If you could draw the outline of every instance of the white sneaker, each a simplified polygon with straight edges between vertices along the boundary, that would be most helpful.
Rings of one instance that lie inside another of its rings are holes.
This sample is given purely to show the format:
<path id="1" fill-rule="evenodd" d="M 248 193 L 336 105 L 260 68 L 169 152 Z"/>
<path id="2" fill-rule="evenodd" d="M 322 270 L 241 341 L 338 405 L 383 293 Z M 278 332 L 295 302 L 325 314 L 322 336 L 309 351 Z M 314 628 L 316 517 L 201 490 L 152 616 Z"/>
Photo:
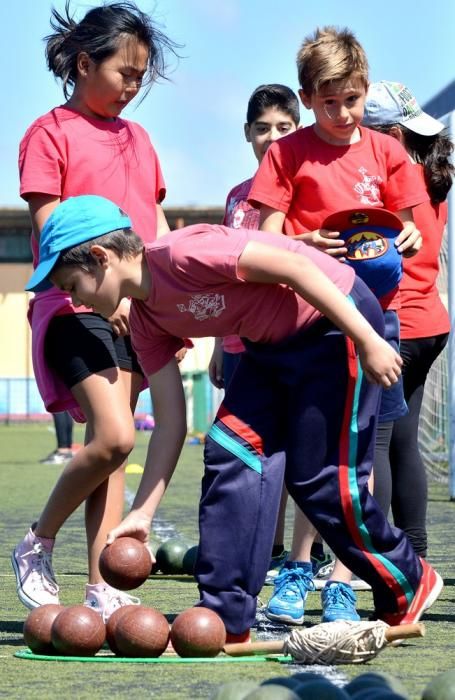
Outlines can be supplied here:
<path id="1" fill-rule="evenodd" d="M 68 463 L 72 459 L 73 455 L 72 451 L 62 452 L 58 451 L 60 450 L 55 450 L 47 456 L 39 461 L 40 463 L 48 465 L 64 465 Z"/>
<path id="2" fill-rule="evenodd" d="M 53 540 L 37 537 L 31 528 L 22 542 L 17 545 L 12 554 L 11 561 L 16 578 L 18 597 L 25 606 L 30 609 L 46 604 L 59 604 L 58 594 L 59 590 L 52 567 L 52 556 Z"/>
<path id="3" fill-rule="evenodd" d="M 112 587 L 105 583 L 100 583 L 96 584 L 86 584 L 86 592 L 84 605 L 98 612 L 102 617 L 106 623 L 114 611 L 121 607 L 129 605 L 140 605 L 140 599 Z"/>

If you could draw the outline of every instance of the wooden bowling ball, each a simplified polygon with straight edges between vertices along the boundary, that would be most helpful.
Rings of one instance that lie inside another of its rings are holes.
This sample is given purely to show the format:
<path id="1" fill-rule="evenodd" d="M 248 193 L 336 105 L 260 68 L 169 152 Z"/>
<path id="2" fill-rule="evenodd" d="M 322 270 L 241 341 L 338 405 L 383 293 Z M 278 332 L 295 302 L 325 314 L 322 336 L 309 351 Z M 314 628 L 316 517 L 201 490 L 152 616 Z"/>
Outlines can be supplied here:
<path id="1" fill-rule="evenodd" d="M 158 657 L 167 649 L 170 633 L 169 624 L 164 615 L 160 612 L 153 608 L 142 606 L 133 606 L 134 608 L 122 616 L 115 629 L 115 643 L 118 655 L 129 657 Z"/>
<path id="2" fill-rule="evenodd" d="M 212 610 L 202 607 L 195 607 L 184 611 L 177 616 L 171 627 L 171 639 L 172 645 L 178 655 L 182 657 L 215 657 L 222 649 L 226 640 L 226 632 L 224 624 L 220 617 Z"/>
<path id="3" fill-rule="evenodd" d="M 31 610 L 24 623 L 23 632 L 25 642 L 32 652 L 36 654 L 54 654 L 55 650 L 52 644 L 51 637 L 51 631 L 52 625 L 58 614 L 64 610 L 63 605 L 51 604 L 46 604 Z"/>
<path id="4" fill-rule="evenodd" d="M 136 539 L 131 537 L 119 537 L 110 545 L 104 548 L 100 556 L 99 563 L 100 572 L 106 582 L 113 587 L 122 590 L 130 590 L 138 587 L 147 579 L 151 572 L 152 566 L 152 559 L 149 551 L 143 543 Z"/>
<path id="5" fill-rule="evenodd" d="M 106 635 L 104 623 L 101 616 L 91 608 L 81 605 L 74 605 L 66 608 L 58 614 L 52 625 L 51 634 L 52 643 L 56 651 L 63 655 L 70 656 L 94 656 L 104 643 Z"/>
<path id="6" fill-rule="evenodd" d="M 116 644 L 115 637 L 117 627 L 120 621 L 124 615 L 139 607 L 140 606 L 134 605 L 126 605 L 118 608 L 111 614 L 106 624 L 106 640 L 109 647 L 114 654 L 118 655 L 119 651 Z"/>

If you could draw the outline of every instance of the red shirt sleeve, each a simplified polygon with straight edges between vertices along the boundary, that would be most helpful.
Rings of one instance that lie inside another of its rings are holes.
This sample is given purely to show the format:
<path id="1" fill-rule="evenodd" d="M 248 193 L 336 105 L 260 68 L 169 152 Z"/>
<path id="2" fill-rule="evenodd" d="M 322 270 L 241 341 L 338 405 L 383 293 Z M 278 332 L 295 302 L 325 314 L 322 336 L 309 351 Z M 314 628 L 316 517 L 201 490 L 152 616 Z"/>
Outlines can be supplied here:
<path id="1" fill-rule="evenodd" d="M 387 160 L 387 181 L 384 188 L 383 199 L 384 207 L 392 211 L 399 211 L 407 208 L 416 206 L 430 200 L 424 183 L 417 173 L 415 168 L 403 146 L 394 137 L 390 137 L 383 141 Z"/>
<path id="2" fill-rule="evenodd" d="M 50 134 L 42 126 L 31 126 L 20 143 L 19 154 L 20 196 L 27 200 L 27 195 L 34 192 L 58 196 L 62 196 L 62 181 L 66 165 L 66 159 L 64 149 L 64 145 L 57 137 Z"/>
<path id="3" fill-rule="evenodd" d="M 150 142 L 150 147 L 153 155 L 153 159 L 155 171 L 154 175 L 155 181 L 155 195 L 156 201 L 159 205 L 165 198 L 166 194 L 166 187 L 160 164 L 160 162 L 155 150 Z"/>

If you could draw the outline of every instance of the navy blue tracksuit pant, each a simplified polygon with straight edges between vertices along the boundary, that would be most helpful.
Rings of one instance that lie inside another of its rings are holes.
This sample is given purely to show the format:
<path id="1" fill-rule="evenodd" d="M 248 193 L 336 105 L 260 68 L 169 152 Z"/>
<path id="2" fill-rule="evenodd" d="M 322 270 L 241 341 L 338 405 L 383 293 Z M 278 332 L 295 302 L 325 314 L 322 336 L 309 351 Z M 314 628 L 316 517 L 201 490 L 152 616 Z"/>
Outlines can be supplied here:
<path id="1" fill-rule="evenodd" d="M 324 317 L 296 336 L 276 344 L 259 344 L 246 341 L 247 350 L 243 355 L 206 441 L 205 464 L 199 515 L 200 543 L 196 572 L 201 598 L 200 605 L 213 609 L 222 617 L 229 633 L 240 634 L 254 624 L 257 596 L 263 584 L 270 559 L 284 474 L 290 494 L 337 556 L 356 574 L 371 584 L 378 613 L 406 610 L 413 597 L 422 573 L 421 564 L 403 532 L 390 525 L 369 493 L 367 483 L 372 464 L 380 389 L 364 379 L 353 343 Z M 353 302 L 381 335 L 384 325 L 383 313 L 376 300 L 363 283 L 357 279 L 350 296 Z"/>

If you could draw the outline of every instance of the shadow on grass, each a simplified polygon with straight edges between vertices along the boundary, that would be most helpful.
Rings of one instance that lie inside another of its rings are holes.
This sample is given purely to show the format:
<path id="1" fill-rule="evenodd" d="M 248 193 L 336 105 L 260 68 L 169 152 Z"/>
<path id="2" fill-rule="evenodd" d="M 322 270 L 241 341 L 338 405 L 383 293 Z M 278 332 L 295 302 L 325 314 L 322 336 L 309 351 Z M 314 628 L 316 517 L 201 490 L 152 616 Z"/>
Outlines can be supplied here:
<path id="1" fill-rule="evenodd" d="M 24 647 L 23 630 L 24 623 L 19 621 L 0 621 L 0 633 L 9 634 L 19 635 L 19 638 L 6 638 L 0 639 L 0 646 L 15 646 Z"/>
<path id="2" fill-rule="evenodd" d="M 0 621 L 0 632 L 9 633 L 18 633 L 22 634 L 24 623 L 23 621 Z"/>
<path id="3" fill-rule="evenodd" d="M 450 498 L 449 494 L 448 493 L 446 494 L 434 493 L 428 496 L 428 501 L 431 502 L 438 503 L 436 502 L 452 503 L 455 507 L 455 500 Z"/>
<path id="4" fill-rule="evenodd" d="M 151 574 L 147 580 L 159 582 L 160 580 L 163 581 L 169 580 L 170 581 L 174 581 L 186 583 L 193 581 L 195 581 L 194 576 L 187 574 L 164 574 L 158 573 L 156 574 Z"/>
<path id="5" fill-rule="evenodd" d="M 439 622 L 444 622 L 455 623 L 455 614 L 447 614 L 445 613 L 441 614 L 437 614 L 430 612 L 425 612 L 422 620 L 424 623 L 428 621 Z"/>
<path id="6" fill-rule="evenodd" d="M 23 638 L 21 637 L 22 638 L 14 639 L 8 639 L 0 640 L 0 649 L 2 646 L 17 647 L 22 647 L 20 648 L 26 647 L 26 645 Z"/>

